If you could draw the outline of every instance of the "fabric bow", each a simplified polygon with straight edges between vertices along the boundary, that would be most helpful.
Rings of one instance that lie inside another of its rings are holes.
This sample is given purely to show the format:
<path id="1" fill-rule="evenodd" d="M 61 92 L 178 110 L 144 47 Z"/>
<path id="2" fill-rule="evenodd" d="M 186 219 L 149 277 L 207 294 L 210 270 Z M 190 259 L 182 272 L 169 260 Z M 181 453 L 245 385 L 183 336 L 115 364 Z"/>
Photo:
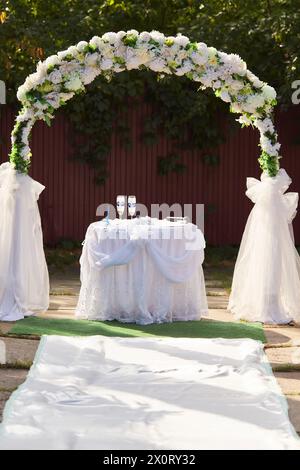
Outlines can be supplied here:
<path id="1" fill-rule="evenodd" d="M 273 196 L 280 199 L 283 205 L 288 222 L 290 224 L 296 215 L 299 196 L 297 192 L 291 192 L 284 194 L 290 185 L 292 181 L 291 179 L 284 169 L 280 169 L 278 173 L 275 177 L 271 177 L 265 173 L 262 173 L 260 180 L 252 177 L 248 178 L 246 183 L 247 187 L 246 195 L 255 204 L 267 200 Z"/>

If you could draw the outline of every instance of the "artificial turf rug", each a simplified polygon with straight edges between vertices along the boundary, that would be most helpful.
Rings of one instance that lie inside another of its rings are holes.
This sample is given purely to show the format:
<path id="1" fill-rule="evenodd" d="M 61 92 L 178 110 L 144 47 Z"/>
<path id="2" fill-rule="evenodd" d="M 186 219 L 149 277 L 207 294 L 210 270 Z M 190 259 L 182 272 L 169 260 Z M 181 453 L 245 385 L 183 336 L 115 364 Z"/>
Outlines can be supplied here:
<path id="1" fill-rule="evenodd" d="M 97 335 L 125 337 L 144 337 L 148 336 L 173 337 L 208 338 L 226 338 L 230 339 L 239 338 L 249 338 L 265 342 L 265 335 L 261 324 L 257 323 L 231 322 L 225 322 L 210 320 L 168 323 L 147 325 L 127 324 L 123 324 L 116 321 L 105 322 L 81 320 L 31 317 L 16 322 L 9 332 L 9 334 L 20 335 L 38 335 L 87 336 Z"/>

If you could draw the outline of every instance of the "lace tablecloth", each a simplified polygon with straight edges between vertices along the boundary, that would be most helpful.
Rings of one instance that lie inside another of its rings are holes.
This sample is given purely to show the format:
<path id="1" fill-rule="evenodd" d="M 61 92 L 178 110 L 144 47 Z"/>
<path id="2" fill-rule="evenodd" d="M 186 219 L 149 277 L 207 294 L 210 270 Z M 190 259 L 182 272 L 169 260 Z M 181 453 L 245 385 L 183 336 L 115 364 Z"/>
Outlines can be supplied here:
<path id="1" fill-rule="evenodd" d="M 197 320 L 208 311 L 202 265 L 204 254 L 205 242 L 201 231 L 194 225 L 147 218 L 129 220 L 118 220 L 97 222 L 90 225 L 87 231 L 80 262 L 81 266 L 81 289 L 75 317 L 93 320 L 116 320 L 141 324 L 159 323 L 180 320 Z"/>

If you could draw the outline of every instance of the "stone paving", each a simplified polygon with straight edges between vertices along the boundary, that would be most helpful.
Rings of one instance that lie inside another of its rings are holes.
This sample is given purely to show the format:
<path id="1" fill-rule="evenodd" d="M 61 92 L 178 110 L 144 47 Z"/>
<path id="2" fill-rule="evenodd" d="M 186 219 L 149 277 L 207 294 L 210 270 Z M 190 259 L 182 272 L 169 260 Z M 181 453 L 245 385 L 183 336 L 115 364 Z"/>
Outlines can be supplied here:
<path id="1" fill-rule="evenodd" d="M 278 382 L 288 401 L 290 418 L 297 432 L 300 433 L 300 328 L 295 326 L 273 327 L 267 325 L 264 329 L 267 341 L 266 352 Z M 11 323 L 0 322 L 0 339 L 6 343 L 7 351 L 7 368 L 0 368 L 0 421 L 4 406 L 10 395 L 25 380 L 28 370 L 25 369 L 33 360 L 40 340 L 34 339 L 10 338 L 5 336 L 11 327 Z M 71 318 L 78 299 L 80 283 L 78 274 L 70 274 L 53 276 L 51 280 L 51 288 L 50 309 L 42 317 Z M 232 315 L 226 311 L 228 299 L 228 291 L 222 288 L 220 282 L 209 280 L 207 284 L 207 289 L 209 309 L 209 318 L 221 321 L 235 321 Z"/>

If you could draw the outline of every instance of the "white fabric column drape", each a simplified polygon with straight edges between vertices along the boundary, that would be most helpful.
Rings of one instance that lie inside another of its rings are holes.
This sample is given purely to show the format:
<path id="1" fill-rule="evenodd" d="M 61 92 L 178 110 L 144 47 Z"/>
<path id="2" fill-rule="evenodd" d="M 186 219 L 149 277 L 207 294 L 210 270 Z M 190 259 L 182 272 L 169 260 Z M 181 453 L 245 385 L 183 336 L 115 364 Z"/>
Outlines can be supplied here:
<path id="1" fill-rule="evenodd" d="M 40 194 L 45 187 L 27 175 L 17 173 L 11 164 L 7 162 L 0 166 L 0 321 L 13 321 L 21 319 L 38 311 L 43 311 L 47 309 L 49 304 L 49 276 L 43 248 L 43 242 L 40 215 L 37 203 Z"/>
<path id="2" fill-rule="evenodd" d="M 300 259 L 293 240 L 291 223 L 296 214 L 298 199 L 298 193 L 285 193 L 292 181 L 284 169 L 280 169 L 276 177 L 270 177 L 265 174 L 261 174 L 261 181 L 251 178 L 247 178 L 247 190 L 246 195 L 253 201 L 255 205 L 250 214 L 245 228 L 235 268 L 228 309 L 235 314 L 236 318 L 273 324 L 284 324 L 293 321 L 300 322 Z"/>

